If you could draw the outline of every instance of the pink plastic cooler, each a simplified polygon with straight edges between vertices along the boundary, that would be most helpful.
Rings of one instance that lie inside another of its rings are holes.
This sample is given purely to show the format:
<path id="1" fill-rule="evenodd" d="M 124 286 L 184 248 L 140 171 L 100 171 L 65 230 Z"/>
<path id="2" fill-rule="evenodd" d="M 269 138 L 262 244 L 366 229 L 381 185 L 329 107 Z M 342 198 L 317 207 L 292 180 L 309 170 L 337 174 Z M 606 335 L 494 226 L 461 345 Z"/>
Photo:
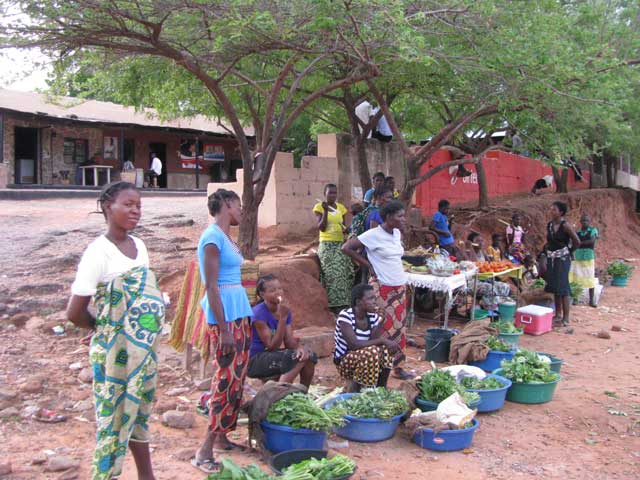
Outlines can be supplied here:
<path id="1" fill-rule="evenodd" d="M 553 314 L 553 309 L 536 305 L 530 305 L 516 309 L 515 326 L 524 326 L 524 332 L 531 335 L 541 335 L 552 330 Z"/>

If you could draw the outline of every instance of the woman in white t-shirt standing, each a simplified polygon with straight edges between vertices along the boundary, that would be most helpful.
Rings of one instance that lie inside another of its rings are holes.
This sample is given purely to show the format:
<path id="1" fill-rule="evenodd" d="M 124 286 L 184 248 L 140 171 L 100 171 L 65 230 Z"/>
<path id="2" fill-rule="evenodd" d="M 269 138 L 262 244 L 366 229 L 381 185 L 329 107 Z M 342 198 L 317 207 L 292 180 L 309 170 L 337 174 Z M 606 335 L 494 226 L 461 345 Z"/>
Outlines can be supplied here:
<path id="1" fill-rule="evenodd" d="M 108 225 L 107 232 L 96 239 L 86 249 L 79 264 L 67 310 L 67 318 L 77 326 L 96 330 L 91 339 L 90 360 L 93 370 L 93 390 L 95 405 L 97 433 L 92 469 L 92 479 L 107 480 L 121 475 L 126 450 L 128 446 L 134 457 L 139 479 L 154 480 L 150 456 L 148 423 L 156 386 L 158 341 L 165 314 L 165 305 L 154 274 L 150 269 L 147 250 L 143 242 L 128 233 L 137 226 L 141 216 L 140 194 L 133 184 L 124 181 L 106 185 L 99 198 L 99 203 Z M 88 309 L 92 297 L 96 312 L 95 317 Z"/>
<path id="2" fill-rule="evenodd" d="M 356 238 L 352 238 L 342 247 L 342 251 L 360 265 L 368 267 L 371 273 L 371 278 L 369 283 L 373 285 L 382 300 L 384 313 L 382 328 L 387 336 L 398 343 L 399 349 L 394 358 L 394 366 L 393 375 L 400 379 L 408 379 L 414 377 L 402 369 L 399 365 L 405 358 L 403 351 L 406 345 L 406 282 L 407 278 L 402 263 L 402 258 L 404 251 L 401 240 L 401 233 L 406 227 L 405 209 L 403 203 L 394 200 L 386 204 L 379 210 L 383 223 L 377 227 L 369 230 Z M 366 250 L 367 258 L 361 254 Z"/>

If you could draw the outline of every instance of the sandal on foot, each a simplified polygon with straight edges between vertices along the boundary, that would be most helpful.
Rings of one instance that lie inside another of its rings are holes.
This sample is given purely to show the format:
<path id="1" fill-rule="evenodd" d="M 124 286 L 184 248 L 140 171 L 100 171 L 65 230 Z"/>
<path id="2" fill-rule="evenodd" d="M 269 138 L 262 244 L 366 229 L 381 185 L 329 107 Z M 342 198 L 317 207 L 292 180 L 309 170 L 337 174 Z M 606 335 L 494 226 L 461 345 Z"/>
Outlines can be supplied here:
<path id="1" fill-rule="evenodd" d="M 213 451 L 218 453 L 222 453 L 231 451 L 236 450 L 240 452 L 245 452 L 247 449 L 247 447 L 243 445 L 237 444 L 229 441 L 228 445 L 222 448 L 218 448 L 214 447 Z"/>
<path id="2" fill-rule="evenodd" d="M 413 374 L 406 371 L 402 369 L 396 371 L 395 370 L 392 372 L 392 376 L 397 379 L 404 380 L 408 380 L 412 379 L 416 377 L 417 376 Z"/>
<path id="3" fill-rule="evenodd" d="M 216 462 L 213 458 L 211 458 L 201 461 L 194 457 L 191 460 L 191 464 L 196 468 L 207 474 L 219 472 L 221 467 L 220 463 Z"/>

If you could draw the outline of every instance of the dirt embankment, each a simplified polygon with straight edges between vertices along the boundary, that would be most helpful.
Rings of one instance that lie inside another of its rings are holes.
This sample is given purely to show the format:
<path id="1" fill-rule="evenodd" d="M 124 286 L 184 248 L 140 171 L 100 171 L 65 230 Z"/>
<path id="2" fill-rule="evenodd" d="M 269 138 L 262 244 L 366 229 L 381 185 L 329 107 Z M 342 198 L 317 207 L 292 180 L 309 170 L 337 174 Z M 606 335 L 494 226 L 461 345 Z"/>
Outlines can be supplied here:
<path id="1" fill-rule="evenodd" d="M 547 194 L 536 197 L 501 199 L 494 199 L 489 211 L 485 212 L 470 206 L 455 209 L 455 222 L 453 228 L 454 235 L 459 239 L 464 239 L 470 231 L 476 231 L 484 236 L 486 245 L 490 243 L 492 233 L 505 233 L 505 225 L 498 220 L 510 221 L 514 213 L 521 213 L 524 217 L 524 226 L 528 231 L 524 241 L 530 250 L 538 253 L 546 242 L 546 226 L 550 219 L 550 209 L 553 201 L 561 201 L 568 204 L 569 210 L 567 217 L 570 223 L 578 228 L 581 215 L 586 213 L 591 216 L 593 225 L 599 229 L 600 239 L 596 246 L 596 260 L 600 267 L 613 258 L 640 256 L 640 224 L 635 209 L 635 192 L 621 189 L 598 189 L 572 192 L 565 194 Z"/>

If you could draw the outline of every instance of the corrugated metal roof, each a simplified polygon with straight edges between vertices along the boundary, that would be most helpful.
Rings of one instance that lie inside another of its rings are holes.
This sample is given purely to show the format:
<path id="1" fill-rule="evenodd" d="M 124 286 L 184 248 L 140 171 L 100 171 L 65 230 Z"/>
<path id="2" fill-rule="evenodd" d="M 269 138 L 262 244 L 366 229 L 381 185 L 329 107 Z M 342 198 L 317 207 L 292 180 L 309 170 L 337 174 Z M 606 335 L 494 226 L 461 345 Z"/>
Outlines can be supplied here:
<path id="1" fill-rule="evenodd" d="M 5 109 L 17 112 L 85 122 L 127 125 L 133 125 L 143 127 L 182 129 L 218 134 L 229 135 L 229 131 L 219 125 L 217 121 L 200 115 L 192 117 L 169 120 L 161 120 L 154 109 L 146 109 L 142 111 L 137 111 L 133 108 L 113 103 L 67 97 L 51 97 L 45 94 L 0 89 L 0 109 Z M 253 128 L 248 127 L 244 129 L 247 136 L 254 136 Z"/>

